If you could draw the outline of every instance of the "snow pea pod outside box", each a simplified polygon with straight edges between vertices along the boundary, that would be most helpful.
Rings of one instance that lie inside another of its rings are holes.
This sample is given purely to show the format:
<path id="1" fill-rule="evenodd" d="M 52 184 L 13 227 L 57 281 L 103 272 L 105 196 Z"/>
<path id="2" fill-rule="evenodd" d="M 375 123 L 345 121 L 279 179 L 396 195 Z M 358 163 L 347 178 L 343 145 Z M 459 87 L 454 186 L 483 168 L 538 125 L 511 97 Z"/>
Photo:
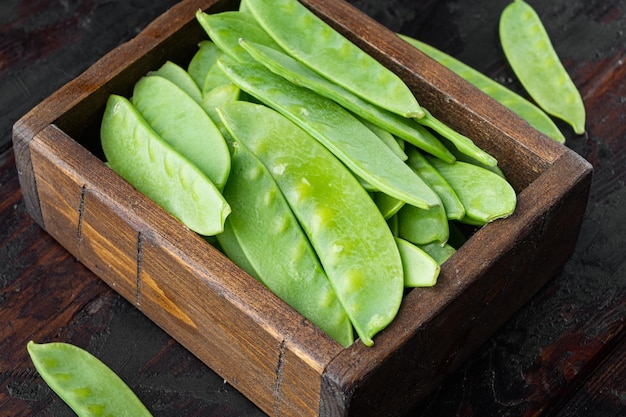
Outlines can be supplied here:
<path id="1" fill-rule="evenodd" d="M 16 161 L 26 207 L 38 224 L 92 271 L 269 415 L 294 416 L 392 416 L 406 413 L 473 352 L 562 267 L 574 249 L 586 205 L 593 168 L 577 154 L 535 130 L 517 116 L 342 0 L 301 0 L 309 8 L 404 79 L 424 107 L 496 157 L 519 196 L 515 214 L 481 228 L 443 266 L 437 286 L 409 291 L 394 322 L 376 337 L 371 348 L 358 342 L 347 348 L 341 347 L 203 240 L 125 182 L 103 163 L 98 131 L 105 103 L 111 93 L 129 96 L 138 78 L 169 60 L 186 64 L 206 35 L 194 18 L 198 8 L 209 13 L 238 9 L 239 3 L 227 0 L 187 0 L 174 6 L 130 41 L 116 48 L 17 121 L 12 132 Z"/>

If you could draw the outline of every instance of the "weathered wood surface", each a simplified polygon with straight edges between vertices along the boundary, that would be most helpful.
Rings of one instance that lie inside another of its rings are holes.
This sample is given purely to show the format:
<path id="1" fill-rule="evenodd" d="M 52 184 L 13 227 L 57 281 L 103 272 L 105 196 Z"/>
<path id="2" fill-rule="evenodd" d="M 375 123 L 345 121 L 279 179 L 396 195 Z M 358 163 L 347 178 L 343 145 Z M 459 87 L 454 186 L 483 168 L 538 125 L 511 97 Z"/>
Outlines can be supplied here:
<path id="1" fill-rule="evenodd" d="M 561 18 L 575 28 L 585 27 L 585 22 L 595 29 L 593 39 L 574 37 L 565 28 L 555 42 L 565 42 L 565 59 L 584 95 L 589 113 L 588 134 L 583 137 L 568 136 L 568 145 L 593 163 L 596 171 L 590 204 L 577 250 L 562 271 L 530 302 L 417 409 L 412 415 L 538 415 L 576 410 L 577 415 L 608 415 L 599 411 L 616 410 L 614 415 L 624 414 L 624 392 L 619 358 L 623 358 L 624 267 L 621 249 L 624 245 L 623 215 L 624 151 L 624 52 L 620 47 L 620 22 L 624 21 L 623 11 L 607 2 L 598 10 L 567 2 L 562 6 L 571 13 L 547 11 L 546 16 L 556 17 L 555 29 L 563 27 Z M 263 415 L 255 407 L 108 288 L 36 226 L 25 213 L 11 151 L 3 152 L 0 179 L 0 257 L 2 261 L 0 322 L 6 323 L 0 351 L 0 407 L 8 415 L 71 415 L 37 378 L 23 348 L 29 339 L 61 339 L 88 347 L 121 373 L 154 410 L 155 415 Z M 475 66 L 505 80 L 510 77 L 493 42 L 493 32 L 470 21 L 469 16 L 479 17 L 476 22 L 493 21 L 498 6 L 493 1 L 481 9 L 448 1 L 419 6 L 428 10 L 425 29 L 411 29 L 406 16 L 411 2 L 401 5 L 376 2 L 359 5 L 396 30 L 403 27 L 406 34 L 427 33 L 431 40 L 462 56 L 476 57 Z M 479 48 L 469 41 L 478 38 L 492 46 Z M 16 107 L 5 97 L 1 109 Z M 52 91 L 32 98 L 34 105 Z M 441 29 L 445 34 L 433 35 L 438 25 Z"/>

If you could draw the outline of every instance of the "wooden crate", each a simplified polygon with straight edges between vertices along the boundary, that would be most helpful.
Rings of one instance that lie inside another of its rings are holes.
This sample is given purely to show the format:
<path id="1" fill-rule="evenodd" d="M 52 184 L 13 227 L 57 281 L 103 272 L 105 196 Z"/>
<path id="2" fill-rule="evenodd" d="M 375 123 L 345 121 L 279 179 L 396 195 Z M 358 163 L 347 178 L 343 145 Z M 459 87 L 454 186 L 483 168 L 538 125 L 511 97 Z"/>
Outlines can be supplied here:
<path id="1" fill-rule="evenodd" d="M 444 264 L 436 287 L 412 290 L 405 298 L 398 316 L 388 328 L 375 337 L 375 345 L 367 348 L 358 342 L 348 348 L 342 348 L 204 241 L 130 186 L 103 163 L 99 135 L 99 125 L 107 97 L 113 93 L 129 96 L 135 81 L 167 60 L 186 64 L 206 36 L 194 18 L 198 8 L 210 13 L 238 8 L 236 1 L 188 0 L 174 6 L 133 39 L 115 49 L 16 122 L 13 135 L 14 147 L 25 202 L 30 215 L 74 256 L 268 414 L 278 416 L 392 416 L 404 414 L 462 362 L 560 269 L 573 251 L 589 193 L 592 167 L 576 154 L 529 127 L 525 122 L 343 1 L 333 0 L 302 0 L 307 6 L 402 77 L 422 104 L 434 114 L 494 155 L 518 193 L 518 208 L 513 216 L 491 223 L 475 233 L 461 249 Z"/>

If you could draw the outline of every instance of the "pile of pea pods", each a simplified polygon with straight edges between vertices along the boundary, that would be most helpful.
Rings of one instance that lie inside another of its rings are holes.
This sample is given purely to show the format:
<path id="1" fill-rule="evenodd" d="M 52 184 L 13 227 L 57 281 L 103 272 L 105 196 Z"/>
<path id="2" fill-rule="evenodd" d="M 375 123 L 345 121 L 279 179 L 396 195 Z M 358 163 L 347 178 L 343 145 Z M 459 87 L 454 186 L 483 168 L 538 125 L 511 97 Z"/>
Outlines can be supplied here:
<path id="1" fill-rule="evenodd" d="M 101 140 L 108 166 L 186 225 L 223 251 L 228 257 L 343 346 L 350 346 L 357 336 L 365 346 L 395 318 L 406 289 L 435 285 L 442 263 L 458 249 L 464 239 L 457 225 L 479 226 L 510 215 L 516 207 L 516 194 L 498 167 L 496 159 L 475 145 L 472 140 L 448 127 L 420 105 L 403 81 L 321 20 L 296 0 L 242 0 L 240 10 L 209 14 L 199 11 L 195 16 L 207 35 L 186 68 L 169 61 L 136 82 L 131 98 L 110 95 L 101 124 Z"/>

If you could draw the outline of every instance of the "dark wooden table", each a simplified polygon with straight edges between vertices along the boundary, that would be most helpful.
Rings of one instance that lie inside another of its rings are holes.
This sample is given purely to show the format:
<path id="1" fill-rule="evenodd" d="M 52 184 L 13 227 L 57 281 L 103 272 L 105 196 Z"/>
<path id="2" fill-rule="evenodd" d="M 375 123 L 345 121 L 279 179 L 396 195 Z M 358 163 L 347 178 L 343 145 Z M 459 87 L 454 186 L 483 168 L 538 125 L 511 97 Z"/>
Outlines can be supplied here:
<path id="1" fill-rule="evenodd" d="M 27 355 L 26 342 L 59 340 L 82 346 L 101 358 L 129 383 L 156 416 L 259 416 L 263 413 L 86 269 L 29 218 L 24 208 L 11 145 L 11 126 L 23 114 L 115 46 L 134 36 L 149 22 L 173 4 L 175 0 L 93 0 L 71 1 L 49 0 L 1 0 L 0 7 L 0 321 L 0 416 L 69 416 L 74 415 L 40 379 Z M 412 416 L 626 416 L 626 348 L 624 322 L 626 310 L 626 187 L 626 3 L 621 0 L 528 0 L 540 14 L 558 52 L 584 98 L 588 116 L 586 135 L 576 136 L 563 124 L 568 146 L 594 164 L 594 179 L 588 207 L 575 253 L 559 274 L 412 412 Z M 515 90 L 522 91 L 506 63 L 498 43 L 497 21 L 508 0 L 447 1 L 353 0 L 353 4 L 392 29 L 422 39 L 450 53 Z"/>

